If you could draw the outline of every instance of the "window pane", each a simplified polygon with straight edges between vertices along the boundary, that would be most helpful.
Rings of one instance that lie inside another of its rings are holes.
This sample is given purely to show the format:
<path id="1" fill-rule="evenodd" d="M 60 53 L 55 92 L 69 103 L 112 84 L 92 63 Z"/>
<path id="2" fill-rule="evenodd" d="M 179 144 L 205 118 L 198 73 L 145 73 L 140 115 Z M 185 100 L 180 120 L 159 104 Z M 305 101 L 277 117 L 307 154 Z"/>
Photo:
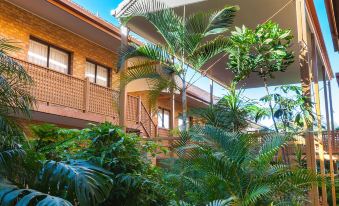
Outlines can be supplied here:
<path id="1" fill-rule="evenodd" d="M 96 83 L 99 85 L 104 86 L 108 86 L 108 69 L 107 69 L 104 67 L 98 65 L 97 68 L 97 72 Z"/>
<path id="2" fill-rule="evenodd" d="M 57 71 L 64 73 L 68 73 L 68 66 L 69 54 L 67 53 L 54 48 L 50 48 L 49 69 L 50 68 Z"/>
<path id="3" fill-rule="evenodd" d="M 163 116 L 164 120 L 164 128 L 169 129 L 169 122 L 170 116 L 170 112 L 166 110 L 164 110 L 164 118 Z"/>
<path id="4" fill-rule="evenodd" d="M 163 125 L 162 123 L 163 121 L 163 112 L 162 114 L 163 110 L 161 109 L 159 109 L 158 112 L 158 127 L 161 127 L 162 129 Z"/>
<path id="5" fill-rule="evenodd" d="M 94 84 L 95 80 L 95 64 L 94 64 L 90 62 L 86 62 L 86 66 L 85 77 L 88 77 L 90 82 L 93 82 Z"/>
<path id="6" fill-rule="evenodd" d="M 42 44 L 33 40 L 30 40 L 29 44 L 28 59 L 29 62 L 42 66 L 47 67 L 47 59 L 48 49 L 47 45 Z"/>

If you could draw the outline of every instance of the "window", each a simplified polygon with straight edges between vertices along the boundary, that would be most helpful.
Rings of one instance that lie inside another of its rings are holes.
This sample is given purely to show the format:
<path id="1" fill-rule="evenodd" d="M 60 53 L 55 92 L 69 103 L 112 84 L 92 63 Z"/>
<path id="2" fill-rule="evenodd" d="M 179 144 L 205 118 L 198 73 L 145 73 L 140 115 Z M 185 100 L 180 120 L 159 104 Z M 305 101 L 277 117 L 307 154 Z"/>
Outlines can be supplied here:
<path id="1" fill-rule="evenodd" d="M 90 82 L 92 82 L 105 87 L 109 86 L 108 82 L 109 76 L 109 71 L 107 68 L 91 62 L 87 61 L 86 64 L 86 69 L 85 76 L 89 78 Z"/>
<path id="2" fill-rule="evenodd" d="M 170 115 L 170 111 L 162 108 L 159 108 L 158 111 L 158 127 L 160 128 L 169 129 Z"/>
<path id="3" fill-rule="evenodd" d="M 38 40 L 30 39 L 28 57 L 28 61 L 32 63 L 58 71 L 64 73 L 69 73 L 69 67 L 70 53 L 43 42 Z"/>

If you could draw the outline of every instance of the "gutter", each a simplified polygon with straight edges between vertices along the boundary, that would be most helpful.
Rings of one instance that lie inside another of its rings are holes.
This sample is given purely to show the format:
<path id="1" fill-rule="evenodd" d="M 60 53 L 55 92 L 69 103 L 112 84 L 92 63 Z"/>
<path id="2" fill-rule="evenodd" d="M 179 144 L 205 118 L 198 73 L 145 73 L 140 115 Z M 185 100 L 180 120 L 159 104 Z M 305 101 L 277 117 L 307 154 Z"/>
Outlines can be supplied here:
<path id="1" fill-rule="evenodd" d="M 333 0 L 325 0 L 325 5 L 327 13 L 327 15 L 330 27 L 332 40 L 334 48 L 335 51 L 339 51 L 339 37 L 337 25 L 335 12 L 333 2 Z"/>
<path id="2" fill-rule="evenodd" d="M 320 51 L 320 54 L 325 66 L 326 72 L 330 80 L 334 78 L 333 70 L 330 63 L 329 58 L 322 33 L 319 21 L 315 7 L 313 0 L 306 0 L 306 8 L 308 16 L 310 20 L 310 24 L 314 31 L 314 32 L 316 39 L 317 44 Z"/>

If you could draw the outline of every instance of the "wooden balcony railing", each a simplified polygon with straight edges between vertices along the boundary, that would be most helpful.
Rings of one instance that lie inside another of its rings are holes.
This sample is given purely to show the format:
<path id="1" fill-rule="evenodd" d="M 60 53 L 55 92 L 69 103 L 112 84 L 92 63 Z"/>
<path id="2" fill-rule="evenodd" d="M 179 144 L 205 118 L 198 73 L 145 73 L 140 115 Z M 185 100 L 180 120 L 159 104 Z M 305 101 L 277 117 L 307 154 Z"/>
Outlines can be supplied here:
<path id="1" fill-rule="evenodd" d="M 335 137 L 331 138 L 331 142 L 332 150 L 333 154 L 339 154 L 339 131 L 334 131 L 334 136 Z M 328 136 L 329 136 L 327 132 L 323 132 L 323 139 L 324 151 L 328 151 L 329 147 L 328 146 Z"/>
<path id="2" fill-rule="evenodd" d="M 37 101 L 49 103 L 50 104 L 62 106 L 86 112 L 112 117 L 114 124 L 118 124 L 119 120 L 118 109 L 119 92 L 110 88 L 104 87 L 90 82 L 88 78 L 84 79 L 79 78 L 66 74 L 61 73 L 53 70 L 18 59 L 14 59 L 24 67 L 32 78 L 34 82 L 31 92 Z M 132 121 L 136 123 L 146 131 L 147 137 L 156 137 L 156 126 L 153 121 L 151 116 L 147 111 L 140 99 L 128 95 L 127 100 L 127 120 Z"/>

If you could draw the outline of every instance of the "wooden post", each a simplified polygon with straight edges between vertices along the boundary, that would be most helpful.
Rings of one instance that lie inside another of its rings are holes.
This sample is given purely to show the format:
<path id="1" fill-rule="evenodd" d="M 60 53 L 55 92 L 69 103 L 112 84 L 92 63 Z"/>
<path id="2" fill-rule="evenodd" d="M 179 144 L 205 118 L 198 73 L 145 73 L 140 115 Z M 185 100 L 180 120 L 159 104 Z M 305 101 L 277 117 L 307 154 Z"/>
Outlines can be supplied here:
<path id="1" fill-rule="evenodd" d="M 330 163 L 330 173 L 331 185 L 332 201 L 332 205 L 335 206 L 336 206 L 336 191 L 335 187 L 334 170 L 333 156 L 332 145 L 332 141 L 333 137 L 331 131 L 331 127 L 329 117 L 328 98 L 326 78 L 325 69 L 323 65 L 322 67 L 323 84 L 324 90 L 325 108 L 326 116 L 327 134 L 329 159 Z"/>
<path id="2" fill-rule="evenodd" d="M 121 81 L 120 84 L 119 103 L 119 125 L 125 130 L 126 130 L 126 126 L 127 120 L 126 122 L 127 106 L 127 96 L 126 85 L 124 85 Z M 127 27 L 121 26 L 120 30 L 121 34 L 121 46 L 123 47 L 128 45 L 128 40 L 129 30 Z M 125 71 L 127 67 L 127 62 L 125 62 L 120 72 L 122 73 L 125 72 Z"/>
<path id="3" fill-rule="evenodd" d="M 171 91 L 170 102 L 170 128 L 172 131 L 175 127 L 175 95 L 174 91 Z"/>
<path id="4" fill-rule="evenodd" d="M 89 102 L 90 86 L 90 82 L 88 77 L 85 78 L 84 91 L 84 112 L 88 112 L 89 110 Z"/>
<path id="5" fill-rule="evenodd" d="M 332 148 L 334 148 L 337 146 L 333 144 L 335 143 L 335 133 L 334 118 L 334 114 L 332 98 L 332 93 L 331 84 L 330 80 L 327 81 L 328 85 L 328 89 L 329 103 L 329 111 L 330 115 L 331 129 L 332 145 L 334 145 Z M 337 168 L 336 164 L 336 160 L 335 163 L 335 167 L 333 168 L 335 168 L 334 172 L 336 173 Z"/>
<path id="6" fill-rule="evenodd" d="M 297 26 L 298 24 L 298 41 L 300 49 L 299 54 L 299 60 L 302 90 L 304 96 L 310 98 L 311 96 L 311 86 L 309 66 L 308 62 L 307 33 L 307 26 L 306 15 L 305 0 L 296 0 Z M 305 123 L 305 133 L 306 155 L 307 165 L 308 169 L 312 170 L 312 171 L 316 172 L 315 149 L 314 135 L 311 133 L 312 129 L 312 124 Z M 318 187 L 315 183 L 309 193 L 309 197 L 312 206 L 319 206 L 319 196 Z M 311 109 L 312 105 L 308 102 L 304 107 Z"/>
<path id="7" fill-rule="evenodd" d="M 142 102 L 141 97 L 140 95 L 138 98 L 138 109 L 137 114 L 138 124 L 141 124 L 142 118 L 141 120 L 142 115 L 141 117 L 142 106 Z"/>
<path id="8" fill-rule="evenodd" d="M 317 132 L 318 140 L 319 152 L 318 150 L 320 165 L 320 172 L 322 177 L 324 178 L 322 182 L 322 205 L 326 206 L 328 205 L 327 198 L 327 193 L 325 179 L 325 166 L 324 153 L 322 137 L 322 127 L 321 118 L 320 99 L 319 88 L 318 67 L 318 60 L 316 44 L 314 34 L 311 35 L 312 51 L 312 69 L 313 73 L 312 74 L 314 86 L 314 91 L 315 105 L 317 120 Z"/>

